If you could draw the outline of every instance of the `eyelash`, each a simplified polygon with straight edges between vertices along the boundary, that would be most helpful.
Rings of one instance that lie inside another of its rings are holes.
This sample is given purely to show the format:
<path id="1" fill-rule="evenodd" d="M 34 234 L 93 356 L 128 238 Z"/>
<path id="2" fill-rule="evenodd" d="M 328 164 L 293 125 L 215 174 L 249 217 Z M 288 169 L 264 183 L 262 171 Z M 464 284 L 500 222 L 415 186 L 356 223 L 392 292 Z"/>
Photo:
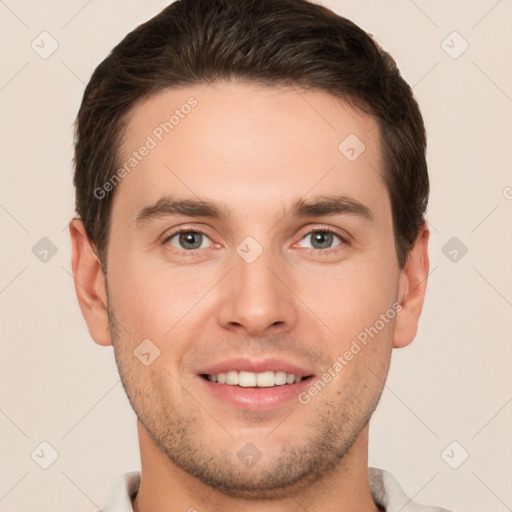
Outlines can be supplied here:
<path id="1" fill-rule="evenodd" d="M 342 250 L 345 246 L 349 245 L 347 238 L 341 235 L 339 232 L 332 228 L 325 226 L 321 226 L 310 230 L 300 237 L 300 242 L 307 236 L 317 232 L 323 232 L 330 233 L 336 236 L 340 239 L 340 244 L 331 248 L 325 249 L 307 248 L 311 251 L 316 254 L 317 253 L 330 254 L 339 250 Z M 168 242 L 177 235 L 184 233 L 198 233 L 210 238 L 207 233 L 199 228 L 192 228 L 184 227 L 170 233 L 163 241 L 163 245 L 167 245 Z M 184 250 L 174 249 L 182 254 L 184 253 L 193 256 L 197 255 L 197 251 L 202 249 Z"/>

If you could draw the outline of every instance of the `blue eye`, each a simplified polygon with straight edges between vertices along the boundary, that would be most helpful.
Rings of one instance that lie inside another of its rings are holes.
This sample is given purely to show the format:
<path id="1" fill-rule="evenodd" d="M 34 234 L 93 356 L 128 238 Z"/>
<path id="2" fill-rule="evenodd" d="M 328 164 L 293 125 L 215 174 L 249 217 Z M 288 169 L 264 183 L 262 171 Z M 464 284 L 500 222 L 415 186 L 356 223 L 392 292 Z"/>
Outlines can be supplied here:
<path id="1" fill-rule="evenodd" d="M 179 249 L 183 249 L 189 251 L 204 248 L 209 246 L 210 239 L 204 234 L 200 232 L 196 231 L 180 231 L 169 237 L 166 241 L 171 245 Z"/>
<path id="2" fill-rule="evenodd" d="M 309 239 L 312 240 L 305 247 L 322 250 L 323 249 L 329 249 L 340 245 L 343 241 L 340 236 L 330 231 L 326 230 L 316 230 L 309 233 L 300 241 L 303 242 Z M 333 243 L 337 241 L 337 243 Z"/>

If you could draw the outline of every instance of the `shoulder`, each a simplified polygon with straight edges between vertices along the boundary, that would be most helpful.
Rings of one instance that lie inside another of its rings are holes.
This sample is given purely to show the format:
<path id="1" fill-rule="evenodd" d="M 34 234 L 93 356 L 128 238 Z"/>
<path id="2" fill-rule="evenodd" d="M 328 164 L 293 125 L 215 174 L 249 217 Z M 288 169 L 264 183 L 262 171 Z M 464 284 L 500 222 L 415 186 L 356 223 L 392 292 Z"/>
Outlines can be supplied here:
<path id="1" fill-rule="evenodd" d="M 138 491 L 140 485 L 141 477 L 140 471 L 132 471 L 124 474 L 117 480 L 111 494 L 111 498 L 108 505 L 100 510 L 94 512 L 133 512 L 131 500 Z"/>
<path id="2" fill-rule="evenodd" d="M 369 467 L 368 471 L 369 479 L 372 496 L 376 504 L 380 506 L 387 512 L 452 512 L 450 510 L 435 506 L 425 506 L 412 501 L 403 490 L 396 479 L 390 472 L 381 469 Z"/>

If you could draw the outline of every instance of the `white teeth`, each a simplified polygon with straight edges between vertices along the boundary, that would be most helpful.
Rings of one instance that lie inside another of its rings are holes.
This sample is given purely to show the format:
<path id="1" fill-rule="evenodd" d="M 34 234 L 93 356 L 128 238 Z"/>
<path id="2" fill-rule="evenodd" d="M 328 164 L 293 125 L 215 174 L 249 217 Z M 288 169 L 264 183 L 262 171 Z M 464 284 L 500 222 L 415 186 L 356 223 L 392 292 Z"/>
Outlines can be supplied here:
<path id="1" fill-rule="evenodd" d="M 227 372 L 209 375 L 206 376 L 209 381 L 230 385 L 244 387 L 270 387 L 301 382 L 302 377 L 282 371 L 272 372 L 274 371 L 268 371 L 260 373 L 256 373 L 245 371 L 240 371 L 240 372 L 232 370 Z"/>
<path id="2" fill-rule="evenodd" d="M 275 385 L 282 385 L 286 384 L 287 375 L 286 372 L 282 371 L 279 371 L 274 374 Z"/>
<path id="3" fill-rule="evenodd" d="M 273 371 L 270 371 L 266 372 L 255 374 L 256 385 L 259 387 L 271 387 L 275 385 L 275 378 L 274 373 Z"/>
<path id="4" fill-rule="evenodd" d="M 251 372 L 244 371 L 240 371 L 238 374 L 238 385 L 242 387 L 252 387 L 256 386 L 256 374 Z"/>
<path id="5" fill-rule="evenodd" d="M 239 372 L 235 371 L 228 371 L 226 374 L 226 384 L 231 385 L 238 385 L 239 381 Z"/>

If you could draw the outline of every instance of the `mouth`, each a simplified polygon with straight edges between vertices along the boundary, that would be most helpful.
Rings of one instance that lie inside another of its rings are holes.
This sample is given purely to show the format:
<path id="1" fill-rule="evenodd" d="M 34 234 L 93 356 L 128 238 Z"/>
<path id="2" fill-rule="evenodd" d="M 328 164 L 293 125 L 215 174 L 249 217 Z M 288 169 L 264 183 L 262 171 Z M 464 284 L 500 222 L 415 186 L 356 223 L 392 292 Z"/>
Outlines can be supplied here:
<path id="1" fill-rule="evenodd" d="M 291 385 L 312 377 L 312 375 L 302 376 L 292 373 L 288 373 L 284 371 L 266 371 L 258 373 L 247 371 L 230 370 L 226 372 L 221 372 L 214 374 L 200 374 L 202 378 L 214 383 L 223 384 L 230 386 L 236 386 L 246 388 L 267 388 L 281 386 Z"/>
<path id="2" fill-rule="evenodd" d="M 257 361 L 244 358 L 235 358 L 211 365 L 207 368 L 202 368 L 197 374 L 205 389 L 213 399 L 237 408 L 248 411 L 269 411 L 298 402 L 298 394 L 309 386 L 315 374 L 311 369 L 307 369 L 282 359 L 268 359 Z"/>

